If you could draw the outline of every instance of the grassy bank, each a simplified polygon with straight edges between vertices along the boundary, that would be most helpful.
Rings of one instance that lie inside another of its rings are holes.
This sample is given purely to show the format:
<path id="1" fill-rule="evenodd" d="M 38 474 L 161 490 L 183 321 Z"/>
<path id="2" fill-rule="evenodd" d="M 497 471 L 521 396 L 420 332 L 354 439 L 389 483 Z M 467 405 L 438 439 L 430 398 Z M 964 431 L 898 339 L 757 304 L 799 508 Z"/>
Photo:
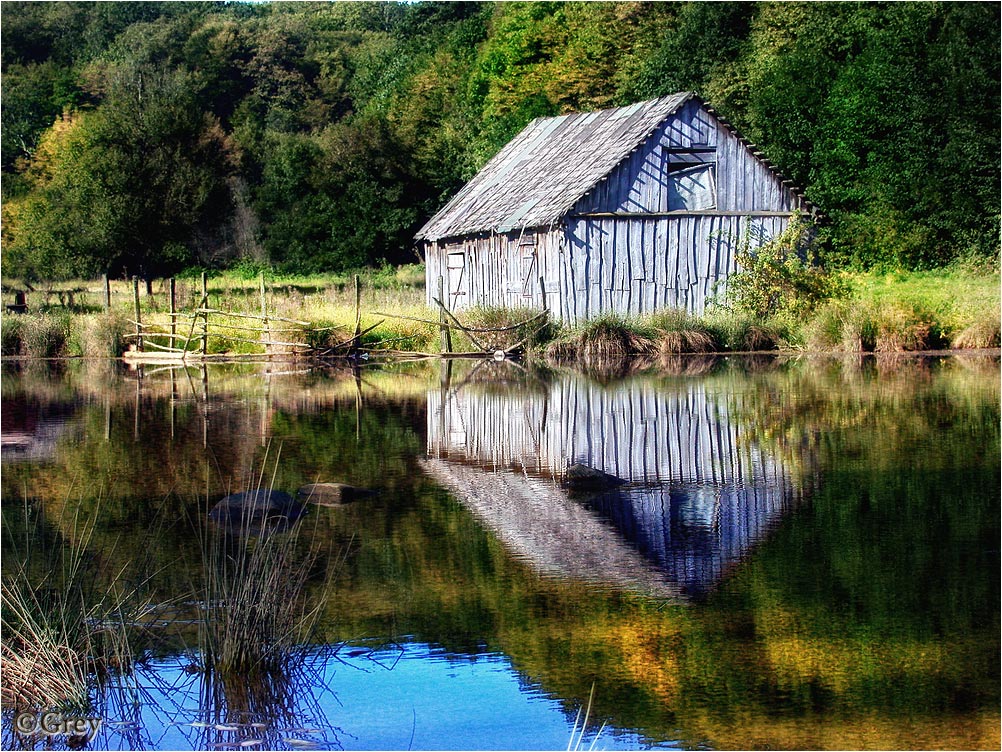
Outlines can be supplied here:
<path id="1" fill-rule="evenodd" d="M 998 272 L 958 267 L 940 271 L 843 274 L 839 276 L 841 295 L 821 302 L 808 312 L 759 316 L 717 306 L 701 317 L 673 310 L 627 319 L 608 315 L 573 329 L 539 321 L 516 327 L 537 312 L 485 308 L 459 314 L 464 324 L 476 330 L 512 327 L 497 333 L 453 334 L 454 351 L 506 349 L 517 344 L 558 361 L 586 361 L 632 354 L 669 355 L 684 353 L 780 350 L 876 352 L 916 351 L 937 349 L 998 347 L 1000 342 L 1000 293 Z M 111 311 L 102 312 L 100 283 L 73 282 L 63 287 L 75 290 L 73 306 L 58 303 L 58 291 L 32 293 L 51 302 L 34 304 L 29 294 L 29 314 L 5 314 L 1 323 L 3 355 L 33 357 L 115 357 L 127 349 L 134 326 L 132 285 L 124 280 L 113 284 Z M 373 328 L 361 337 L 363 347 L 433 352 L 441 349 L 436 313 L 425 306 L 422 267 L 410 266 L 361 274 L 361 329 Z M 268 278 L 265 293 L 269 315 L 308 322 L 311 326 L 283 333 L 281 337 L 325 348 L 345 340 L 354 332 L 356 314 L 354 277 Z M 208 280 L 209 307 L 230 312 L 260 312 L 260 280 L 248 274 L 231 273 Z M 144 322 L 167 332 L 169 325 L 167 287 L 157 282 L 151 295 L 141 294 Z M 238 326 L 229 331 L 235 340 L 210 340 L 209 352 L 255 353 L 264 351 L 259 343 L 234 341 L 242 336 Z M 194 309 L 200 296 L 200 280 L 178 280 L 178 310 Z"/>

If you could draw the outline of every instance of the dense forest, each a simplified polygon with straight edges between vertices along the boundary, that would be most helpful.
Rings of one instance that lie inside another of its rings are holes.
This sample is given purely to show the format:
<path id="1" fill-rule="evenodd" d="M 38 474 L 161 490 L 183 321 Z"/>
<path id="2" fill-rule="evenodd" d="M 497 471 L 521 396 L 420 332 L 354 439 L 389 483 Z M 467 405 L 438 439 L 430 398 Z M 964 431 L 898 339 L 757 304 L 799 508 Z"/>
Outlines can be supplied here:
<path id="1" fill-rule="evenodd" d="M 194 267 L 244 266 L 306 273 L 416 260 L 411 240 L 416 229 L 532 118 L 619 105 L 684 90 L 696 91 L 749 138 L 822 209 L 825 259 L 838 266 L 928 268 L 967 258 L 993 258 L 999 253 L 1000 7 L 997 3 L 577 2 L 481 3 L 306 2 L 242 3 L 176 2 L 4 2 L 2 12 L 2 125 L 3 273 L 32 280 L 100 274 L 158 276 Z"/>

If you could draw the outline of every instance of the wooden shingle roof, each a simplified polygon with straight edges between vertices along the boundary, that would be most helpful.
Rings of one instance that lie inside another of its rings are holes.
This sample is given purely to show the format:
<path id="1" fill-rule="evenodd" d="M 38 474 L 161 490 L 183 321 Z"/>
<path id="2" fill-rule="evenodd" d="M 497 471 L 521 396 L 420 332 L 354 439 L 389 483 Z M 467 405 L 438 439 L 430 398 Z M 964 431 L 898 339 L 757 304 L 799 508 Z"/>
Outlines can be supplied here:
<path id="1" fill-rule="evenodd" d="M 623 107 L 533 120 L 436 214 L 418 231 L 417 238 L 430 241 L 480 232 L 507 232 L 515 228 L 544 226 L 556 222 L 684 104 L 695 95 L 691 92 L 684 92 Z"/>

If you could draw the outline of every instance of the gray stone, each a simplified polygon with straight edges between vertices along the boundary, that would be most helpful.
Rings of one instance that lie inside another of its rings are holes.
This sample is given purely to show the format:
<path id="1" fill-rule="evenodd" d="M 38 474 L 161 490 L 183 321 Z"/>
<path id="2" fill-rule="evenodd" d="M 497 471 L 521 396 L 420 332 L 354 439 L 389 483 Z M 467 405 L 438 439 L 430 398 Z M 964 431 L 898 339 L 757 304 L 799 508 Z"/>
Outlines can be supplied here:
<path id="1" fill-rule="evenodd" d="M 298 520 L 305 512 L 305 507 L 294 499 L 288 493 L 263 489 L 252 491 L 228 495 L 220 500 L 209 513 L 210 519 L 217 524 L 232 525 L 247 523 L 258 523 L 271 518 L 285 518 L 290 521 Z"/>

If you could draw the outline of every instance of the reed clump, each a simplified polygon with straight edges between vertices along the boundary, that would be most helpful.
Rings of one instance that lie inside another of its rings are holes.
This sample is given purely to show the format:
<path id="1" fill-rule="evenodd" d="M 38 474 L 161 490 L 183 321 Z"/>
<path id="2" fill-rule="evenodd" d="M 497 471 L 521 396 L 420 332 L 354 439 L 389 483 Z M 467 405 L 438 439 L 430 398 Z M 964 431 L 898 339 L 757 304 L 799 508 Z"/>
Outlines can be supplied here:
<path id="1" fill-rule="evenodd" d="M 55 313 L 25 313 L 4 315 L 0 324 L 0 334 L 3 355 L 37 358 L 50 358 L 61 357 L 66 354 L 71 325 L 71 315 L 68 311 Z"/>
<path id="2" fill-rule="evenodd" d="M 24 535 L 24 547 L 10 532 L 12 528 L 28 529 L 39 524 L 26 505 L 23 525 L 5 514 L 4 526 L 11 552 L 2 578 L 0 617 L 4 638 L 0 643 L 3 669 L 2 705 L 20 710 L 43 710 L 86 711 L 90 704 L 90 688 L 112 673 L 127 673 L 133 664 L 131 638 L 126 624 L 149 604 L 140 602 L 135 589 L 127 589 L 115 578 L 98 588 L 99 577 L 87 555 L 94 527 L 83 525 L 76 516 L 70 524 L 76 532 L 71 543 L 46 547 L 38 534 Z"/>
<path id="3" fill-rule="evenodd" d="M 993 310 L 984 313 L 978 319 L 954 335 L 951 343 L 952 347 L 962 349 L 991 348 L 1000 347 L 1000 319 Z"/>
<path id="4" fill-rule="evenodd" d="M 305 520 L 281 516 L 260 520 L 247 513 L 221 529 L 207 530 L 202 543 L 204 580 L 196 592 L 203 607 L 199 624 L 201 656 L 204 670 L 217 672 L 221 676 L 279 676 L 288 671 L 290 658 L 312 633 L 325 598 L 320 598 L 312 608 L 307 606 L 304 590 L 322 551 L 317 537 L 304 535 Z M 254 495 L 271 494 L 262 482 L 266 455 Z M 324 575 L 323 592 L 330 586 L 333 573 L 329 568 Z M 277 473 L 280 450 L 274 466 Z"/>
<path id="5" fill-rule="evenodd" d="M 805 348 L 812 351 L 829 352 L 872 352 L 875 348 L 877 329 L 877 316 L 872 306 L 856 304 L 847 301 L 839 300 L 820 307 L 813 317 L 803 324 L 803 343 Z"/>
<path id="6" fill-rule="evenodd" d="M 120 312 L 113 311 L 108 313 L 89 314 L 77 316 L 72 323 L 67 344 L 68 355 L 92 358 L 109 358 L 120 357 L 127 348 L 127 335 L 132 326 L 125 315 Z"/>
<path id="7" fill-rule="evenodd" d="M 645 322 L 651 329 L 657 353 L 663 356 L 684 353 L 705 353 L 719 351 L 719 345 L 713 331 L 699 318 L 683 310 L 677 309 L 668 309 L 647 318 Z"/>
<path id="8" fill-rule="evenodd" d="M 880 310 L 876 322 L 876 332 L 874 350 L 878 352 L 897 352 L 927 350 L 942 345 L 943 340 L 933 318 L 917 307 L 903 303 L 886 305 Z"/>
<path id="9" fill-rule="evenodd" d="M 752 352 L 775 350 L 789 337 L 779 322 L 736 313 L 718 311 L 707 317 L 706 323 L 719 347 L 719 351 Z"/>
<path id="10" fill-rule="evenodd" d="M 558 362 L 579 361 L 587 365 L 602 361 L 640 354 L 653 354 L 657 352 L 656 344 L 647 331 L 623 318 L 615 316 L 604 316 L 590 321 L 579 328 L 563 334 L 547 346 L 545 352 L 547 356 Z"/>

